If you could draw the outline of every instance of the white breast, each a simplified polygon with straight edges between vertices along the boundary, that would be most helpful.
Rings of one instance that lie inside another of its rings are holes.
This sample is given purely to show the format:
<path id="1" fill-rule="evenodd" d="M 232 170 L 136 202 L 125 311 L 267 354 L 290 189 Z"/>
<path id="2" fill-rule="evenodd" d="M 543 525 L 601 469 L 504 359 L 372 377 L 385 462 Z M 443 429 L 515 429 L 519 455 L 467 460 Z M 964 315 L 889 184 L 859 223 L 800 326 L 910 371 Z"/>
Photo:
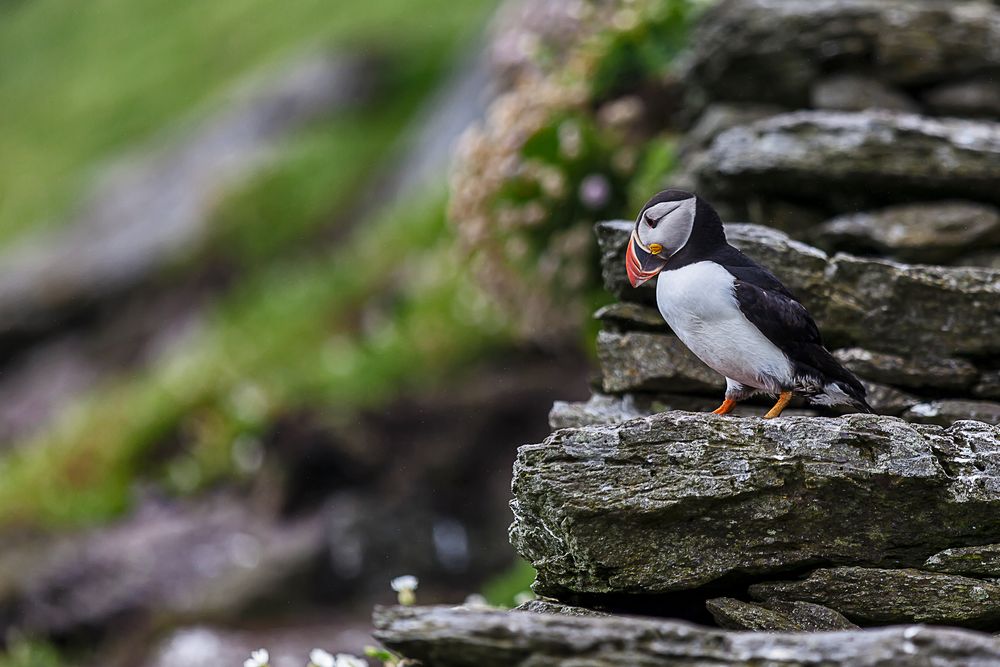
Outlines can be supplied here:
<path id="1" fill-rule="evenodd" d="M 793 384 L 793 367 L 784 353 L 761 333 L 740 311 L 733 287 L 735 279 L 725 268 L 713 262 L 703 261 L 674 270 L 660 272 L 657 281 L 657 303 L 661 314 L 676 334 L 694 354 L 715 371 L 746 386 L 773 393 Z"/>

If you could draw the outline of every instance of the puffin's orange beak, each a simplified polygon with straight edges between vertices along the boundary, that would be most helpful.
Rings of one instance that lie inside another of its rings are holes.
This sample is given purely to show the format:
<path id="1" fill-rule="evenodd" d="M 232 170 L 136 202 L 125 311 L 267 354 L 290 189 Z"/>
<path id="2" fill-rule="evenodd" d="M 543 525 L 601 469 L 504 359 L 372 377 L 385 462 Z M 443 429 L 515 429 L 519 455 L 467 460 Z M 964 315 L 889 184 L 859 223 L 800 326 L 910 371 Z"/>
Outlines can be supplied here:
<path id="1" fill-rule="evenodd" d="M 630 283 L 634 289 L 656 276 L 665 266 L 666 260 L 660 255 L 664 249 L 656 243 L 648 248 L 642 244 L 638 237 L 637 230 L 633 230 L 631 237 L 627 246 L 625 264 Z"/>

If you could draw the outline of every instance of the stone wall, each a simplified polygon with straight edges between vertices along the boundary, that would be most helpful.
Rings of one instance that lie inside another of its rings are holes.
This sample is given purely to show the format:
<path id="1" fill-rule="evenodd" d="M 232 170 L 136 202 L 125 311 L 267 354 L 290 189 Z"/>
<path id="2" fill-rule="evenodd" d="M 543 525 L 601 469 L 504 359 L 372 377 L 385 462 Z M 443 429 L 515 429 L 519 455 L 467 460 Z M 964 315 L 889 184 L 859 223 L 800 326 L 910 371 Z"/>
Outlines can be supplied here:
<path id="1" fill-rule="evenodd" d="M 733 416 L 707 414 L 721 400 L 724 382 L 685 349 L 656 312 L 651 285 L 633 291 L 626 282 L 622 258 L 632 222 L 610 221 L 597 225 L 605 287 L 619 300 L 599 311 L 597 393 L 586 403 L 557 403 L 550 414 L 554 433 L 542 443 L 521 446 L 514 468 L 511 543 L 538 572 L 533 589 L 543 598 L 512 612 L 474 607 L 377 610 L 377 635 L 386 645 L 428 665 L 1000 665 L 1000 610 L 1000 237 L 1000 126 L 995 102 L 1000 61 L 1000 11 L 994 3 L 885 0 L 725 0 L 703 15 L 687 66 L 688 132 L 676 185 L 695 189 L 735 222 L 725 227 L 731 243 L 774 271 L 815 315 L 828 347 L 864 381 L 877 415 L 839 415 L 799 404 L 774 421 L 755 418 L 767 405 L 742 405 Z"/>

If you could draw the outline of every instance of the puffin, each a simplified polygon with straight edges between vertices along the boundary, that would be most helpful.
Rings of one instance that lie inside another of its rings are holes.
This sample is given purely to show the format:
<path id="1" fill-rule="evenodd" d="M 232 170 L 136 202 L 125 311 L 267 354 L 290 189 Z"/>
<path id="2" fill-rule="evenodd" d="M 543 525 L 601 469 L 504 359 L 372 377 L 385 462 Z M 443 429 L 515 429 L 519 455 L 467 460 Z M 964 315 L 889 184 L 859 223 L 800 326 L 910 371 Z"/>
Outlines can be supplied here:
<path id="1" fill-rule="evenodd" d="M 627 247 L 625 261 L 627 275 L 634 288 L 657 276 L 656 301 L 661 315 L 680 340 L 708 366 L 726 378 L 725 400 L 713 413 L 723 415 L 730 413 L 739 401 L 761 392 L 778 398 L 764 418 L 777 418 L 796 394 L 812 403 L 825 406 L 846 405 L 863 413 L 874 413 L 866 400 L 866 391 L 856 376 L 842 366 L 824 346 L 815 320 L 776 276 L 728 243 L 720 216 L 708 202 L 693 193 L 671 188 L 654 195 L 641 209 Z"/>

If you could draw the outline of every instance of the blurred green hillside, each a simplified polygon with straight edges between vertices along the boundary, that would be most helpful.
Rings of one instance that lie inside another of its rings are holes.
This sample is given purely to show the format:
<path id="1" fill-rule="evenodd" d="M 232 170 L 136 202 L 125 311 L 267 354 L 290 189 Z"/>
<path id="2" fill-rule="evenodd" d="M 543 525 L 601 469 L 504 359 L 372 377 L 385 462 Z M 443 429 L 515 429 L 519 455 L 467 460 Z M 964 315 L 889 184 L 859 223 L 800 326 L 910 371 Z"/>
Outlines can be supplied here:
<path id="1" fill-rule="evenodd" d="M 396 67 L 394 110 L 381 122 L 349 128 L 362 136 L 373 131 L 375 141 L 393 130 L 411 106 L 439 77 L 455 49 L 469 42 L 495 2 L 486 0 L 453 3 L 440 0 L 395 0 L 326 2 L 319 0 L 292 0 L 278 3 L 261 0 L 226 0 L 206 3 L 189 0 L 100 0 L 84 3 L 68 3 L 57 0 L 29 0 L 0 3 L 0 100 L 4 101 L 0 122 L 0 241 L 43 225 L 59 224 L 99 165 L 189 115 L 225 94 L 236 80 L 315 45 L 385 54 Z"/>
<path id="2" fill-rule="evenodd" d="M 236 267 L 238 278 L 204 318 L 204 326 L 178 350 L 140 371 L 112 379 L 28 442 L 16 443 L 0 460 L 0 527 L 91 523 L 109 518 L 126 507 L 133 483 L 142 478 L 160 481 L 179 492 L 192 492 L 233 471 L 233 446 L 244 436 L 255 436 L 270 418 L 294 407 L 315 406 L 341 413 L 403 391 L 416 376 L 427 382 L 503 335 L 484 307 L 465 313 L 455 303 L 476 303 L 476 298 L 455 300 L 455 291 L 468 290 L 449 255 L 441 189 L 365 220 L 344 219 L 369 176 L 387 165 L 415 114 L 481 30 L 495 2 L 389 1 L 345 2 L 230 0 L 212 3 L 108 0 L 71 6 L 48 0 L 0 4 L 0 99 L 7 101 L 0 117 L 0 240 L 63 222 L 97 169 L 118 155 L 213 108 L 238 81 L 314 47 L 377 55 L 385 72 L 386 104 L 316 122 L 286 143 L 269 167 L 218 205 L 208 256 Z M 170 458 L 153 462 L 147 457 L 156 444 L 172 437 L 182 443 Z M 331 228 L 352 229 L 334 245 L 316 244 Z"/>

